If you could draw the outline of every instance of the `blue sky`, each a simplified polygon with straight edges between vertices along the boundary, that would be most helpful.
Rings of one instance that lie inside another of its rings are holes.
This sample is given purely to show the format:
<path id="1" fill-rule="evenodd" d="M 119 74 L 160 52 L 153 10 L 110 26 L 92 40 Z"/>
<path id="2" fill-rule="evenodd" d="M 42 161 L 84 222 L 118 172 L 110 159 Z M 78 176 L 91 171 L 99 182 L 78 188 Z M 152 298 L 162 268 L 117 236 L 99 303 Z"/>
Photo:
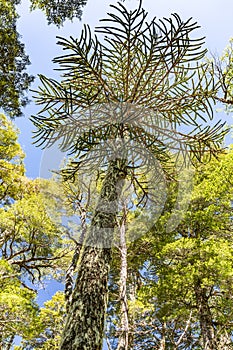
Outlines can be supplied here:
<path id="1" fill-rule="evenodd" d="M 88 0 L 88 3 L 84 10 L 82 21 L 76 20 L 72 23 L 66 22 L 63 28 L 59 30 L 53 25 L 48 26 L 44 14 L 38 10 L 31 13 L 29 10 L 30 4 L 28 0 L 23 0 L 19 8 L 20 18 L 18 22 L 18 30 L 22 36 L 22 40 L 26 46 L 26 51 L 30 57 L 31 65 L 29 68 L 29 72 L 34 75 L 41 73 L 51 77 L 58 78 L 58 73 L 53 71 L 54 66 L 51 61 L 55 57 L 61 54 L 60 48 L 56 44 L 56 35 L 67 37 L 71 35 L 78 38 L 82 27 L 83 23 L 87 23 L 93 28 L 97 25 L 99 19 L 104 18 L 109 9 L 110 4 L 116 4 L 116 0 Z M 149 13 L 149 18 L 155 17 L 166 17 L 175 12 L 179 14 L 182 19 L 187 19 L 191 17 L 199 23 L 201 27 L 197 32 L 197 36 L 206 36 L 206 47 L 214 54 L 221 54 L 228 43 L 229 39 L 233 36 L 233 0 L 197 0 L 193 1 L 181 0 L 143 0 L 143 6 Z M 48 174 L 47 169 L 53 169 L 56 165 L 56 160 L 60 160 L 59 155 L 56 150 L 46 151 L 43 158 L 43 152 L 32 144 L 32 133 L 33 127 L 28 118 L 37 113 L 38 107 L 32 103 L 24 109 L 25 118 L 16 119 L 16 123 L 21 132 L 19 140 L 26 154 L 25 162 L 28 176 L 32 178 L 40 176 L 47 177 Z M 59 289 L 59 285 L 53 281 L 40 296 L 40 302 L 50 299 L 56 290 Z M 125 0 L 124 4 L 128 7 L 134 8 L 138 2 L 137 0 Z M 230 124 L 232 116 L 226 116 L 222 113 L 217 117 L 226 118 Z M 37 88 L 38 80 L 36 78 L 32 88 Z"/>
<path id="2" fill-rule="evenodd" d="M 26 46 L 26 50 L 30 57 L 31 63 L 29 70 L 33 75 L 40 73 L 44 74 L 50 77 L 58 78 L 58 74 L 53 71 L 54 66 L 51 61 L 55 57 L 61 54 L 60 47 L 56 45 L 56 35 L 67 37 L 71 35 L 78 38 L 83 24 L 88 23 L 93 28 L 97 25 L 100 18 L 104 18 L 109 9 L 110 4 L 116 4 L 116 0 L 89 0 L 84 10 L 82 21 L 76 20 L 72 23 L 67 21 L 62 29 L 58 29 L 52 25 L 48 26 L 45 17 L 42 12 L 38 10 L 31 12 L 29 10 L 30 4 L 28 0 L 23 0 L 18 10 L 21 16 L 18 22 L 18 29 L 22 36 L 22 40 Z M 143 7 L 149 12 L 149 18 L 156 17 L 166 17 L 175 12 L 179 14 L 183 20 L 191 17 L 200 24 L 201 28 L 196 32 L 197 36 L 206 36 L 206 46 L 212 54 L 221 54 L 228 43 L 229 39 L 233 36 L 233 2 L 230 0 L 197 0 L 193 1 L 181 0 L 143 0 Z M 24 109 L 25 117 L 15 121 L 21 132 L 20 141 L 26 153 L 26 163 L 27 175 L 34 178 L 39 176 L 44 177 L 48 176 L 48 169 L 53 169 L 60 159 L 56 149 L 47 151 L 45 153 L 46 158 L 43 158 L 43 152 L 32 144 L 32 134 L 33 126 L 27 119 L 38 111 L 38 107 L 32 103 Z M 123 3 L 128 7 L 133 8 L 137 6 L 138 0 L 127 0 Z M 217 116 L 226 119 L 231 123 L 231 116 L 226 116 L 222 114 Z M 38 82 L 37 78 L 31 88 L 36 88 Z"/>

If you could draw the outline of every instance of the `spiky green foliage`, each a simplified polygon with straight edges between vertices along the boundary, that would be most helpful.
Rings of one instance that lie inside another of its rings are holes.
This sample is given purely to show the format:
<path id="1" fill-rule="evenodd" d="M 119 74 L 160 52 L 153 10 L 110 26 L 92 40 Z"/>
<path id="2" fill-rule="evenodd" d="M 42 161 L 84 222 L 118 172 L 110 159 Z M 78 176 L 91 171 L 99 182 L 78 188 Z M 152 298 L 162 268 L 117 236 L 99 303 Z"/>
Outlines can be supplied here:
<path id="1" fill-rule="evenodd" d="M 58 291 L 53 295 L 52 299 L 45 302 L 43 307 L 41 307 L 34 321 L 34 329 L 28 334 L 24 338 L 20 346 L 16 346 L 14 350 L 28 350 L 37 349 L 48 350 L 52 349 L 54 350 L 58 350 L 61 336 L 62 330 L 64 326 L 64 319 L 66 310 L 65 305 L 65 300 L 63 292 Z"/>
<path id="2" fill-rule="evenodd" d="M 173 136 L 176 142 L 181 139 L 188 149 L 200 158 L 204 152 L 216 152 L 223 137 L 221 122 L 213 126 L 201 125 L 207 123 L 213 118 L 212 106 L 218 85 L 208 73 L 210 67 L 200 61 L 207 51 L 203 47 L 203 38 L 194 39 L 193 33 L 199 26 L 191 20 L 183 21 L 174 13 L 171 18 L 159 20 L 155 18 L 148 24 L 146 20 L 147 14 L 140 4 L 135 11 L 128 11 L 121 2 L 110 7 L 114 10 L 101 26 L 96 28 L 96 35 L 92 34 L 89 26 L 84 26 L 80 39 L 59 37 L 58 43 L 66 53 L 54 59 L 54 63 L 58 64 L 58 69 L 63 73 L 61 82 L 40 75 L 41 85 L 35 95 L 36 104 L 42 105 L 41 111 L 32 119 L 37 128 L 36 137 L 37 143 L 46 147 L 59 140 L 60 148 L 76 155 L 71 167 L 71 174 L 75 173 L 85 161 L 95 147 L 101 148 L 104 141 L 111 138 L 129 138 L 150 149 L 159 159 L 167 145 L 161 137 L 165 129 L 173 129 Z M 190 126 L 187 134 L 175 131 L 181 124 Z"/>

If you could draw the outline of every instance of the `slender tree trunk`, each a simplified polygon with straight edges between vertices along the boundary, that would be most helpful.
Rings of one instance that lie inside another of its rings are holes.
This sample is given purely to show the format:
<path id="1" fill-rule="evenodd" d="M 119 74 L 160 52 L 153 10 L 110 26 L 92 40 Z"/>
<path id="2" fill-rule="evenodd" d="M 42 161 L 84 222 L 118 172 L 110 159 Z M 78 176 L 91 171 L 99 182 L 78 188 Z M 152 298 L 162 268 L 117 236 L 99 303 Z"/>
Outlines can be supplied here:
<path id="1" fill-rule="evenodd" d="M 85 208 L 80 204 L 79 203 L 79 208 L 81 223 L 81 234 L 80 238 L 78 242 L 73 238 L 70 235 L 69 238 L 73 240 L 76 246 L 75 249 L 72 259 L 72 261 L 66 273 L 65 284 L 65 291 L 66 308 L 67 312 L 69 312 L 69 308 L 72 300 L 72 296 L 74 284 L 74 274 L 77 267 L 78 262 L 81 249 L 87 230 L 87 222 L 86 217 L 87 211 L 87 207 Z M 88 201 L 89 203 L 89 198 Z M 87 205 L 88 207 L 88 202 Z"/>
<path id="2" fill-rule="evenodd" d="M 128 306 L 126 290 L 127 286 L 127 249 L 125 232 L 126 218 L 127 214 L 125 206 L 122 221 L 120 228 L 120 246 L 121 262 L 121 266 L 119 286 L 120 291 L 119 296 L 121 312 L 121 317 L 120 322 L 121 326 L 119 339 L 118 343 L 117 350 L 128 350 L 129 336 L 129 327 L 128 310 Z"/>
<path id="3" fill-rule="evenodd" d="M 203 350 L 216 350 L 217 348 L 217 343 L 214 330 L 212 316 L 211 311 L 208 304 L 208 297 L 205 288 L 201 287 L 201 281 L 197 281 L 195 288 L 195 293 L 197 306 L 198 310 L 201 332 L 203 344 Z"/>
<path id="4" fill-rule="evenodd" d="M 73 256 L 72 261 L 66 273 L 65 284 L 65 289 L 64 294 L 65 292 L 66 308 L 68 313 L 69 309 L 72 299 L 72 294 L 73 290 L 74 278 L 73 280 L 75 270 L 77 266 L 77 263 L 78 261 L 81 248 L 81 246 L 76 246 L 75 251 Z"/>
<path id="5" fill-rule="evenodd" d="M 129 315 L 129 331 L 130 329 L 128 340 L 128 348 L 131 350 L 135 349 L 134 348 L 135 338 L 136 327 L 135 329 L 135 314 L 134 312 L 130 312 Z M 133 305 L 135 301 L 137 293 L 137 288 L 136 275 L 134 271 L 133 270 L 130 274 L 130 277 L 131 281 L 128 287 L 129 292 L 128 293 L 128 299 Z"/>
<path id="6" fill-rule="evenodd" d="M 165 350 L 166 348 L 166 338 L 167 326 L 165 321 L 162 327 L 162 335 L 159 346 L 159 350 Z"/>
<path id="7" fill-rule="evenodd" d="M 91 225 L 90 231 L 87 233 L 85 242 L 82 249 L 78 266 L 78 274 L 66 323 L 62 338 L 61 345 L 61 350 L 102 350 L 104 329 L 105 314 L 107 305 L 108 293 L 108 277 L 111 258 L 111 248 L 113 237 L 113 230 L 116 225 L 116 215 L 118 211 L 118 200 L 121 193 L 126 173 L 125 160 L 117 159 L 110 162 L 108 170 L 101 190 L 100 199 L 95 210 Z"/>

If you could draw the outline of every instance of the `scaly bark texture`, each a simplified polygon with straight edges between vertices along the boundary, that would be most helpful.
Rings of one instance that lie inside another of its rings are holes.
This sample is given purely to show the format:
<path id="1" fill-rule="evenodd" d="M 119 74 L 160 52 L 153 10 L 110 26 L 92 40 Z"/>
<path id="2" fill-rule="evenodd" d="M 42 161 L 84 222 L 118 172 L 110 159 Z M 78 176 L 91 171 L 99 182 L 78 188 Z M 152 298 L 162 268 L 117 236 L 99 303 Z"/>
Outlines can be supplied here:
<path id="1" fill-rule="evenodd" d="M 201 281 L 197 281 L 195 288 L 196 304 L 197 302 L 198 313 L 200 325 L 203 344 L 203 349 L 206 350 L 214 350 L 218 349 L 213 325 L 213 321 L 211 311 L 208 302 L 208 297 L 206 289 L 201 286 Z"/>
<path id="2" fill-rule="evenodd" d="M 87 234 L 82 250 L 78 267 L 78 276 L 75 287 L 73 292 L 72 299 L 61 343 L 61 350 L 102 350 L 104 329 L 105 314 L 107 305 L 108 293 L 108 276 L 111 258 L 111 246 L 113 238 L 113 232 L 116 225 L 116 215 L 118 211 L 118 200 L 121 193 L 125 177 L 127 173 L 125 163 L 121 158 L 110 162 L 110 163 L 102 188 L 99 201 L 96 208 L 92 221 L 90 230 Z"/>

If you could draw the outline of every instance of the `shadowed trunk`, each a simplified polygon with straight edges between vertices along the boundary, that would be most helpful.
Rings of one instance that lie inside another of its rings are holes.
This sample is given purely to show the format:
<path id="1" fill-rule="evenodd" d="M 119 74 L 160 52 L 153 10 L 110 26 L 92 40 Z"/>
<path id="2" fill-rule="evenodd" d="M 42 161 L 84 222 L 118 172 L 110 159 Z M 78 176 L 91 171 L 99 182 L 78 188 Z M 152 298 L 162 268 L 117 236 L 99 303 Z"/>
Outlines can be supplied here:
<path id="1" fill-rule="evenodd" d="M 125 161 L 119 159 L 111 161 L 100 193 L 100 198 L 94 213 L 91 226 L 82 249 L 78 266 L 78 276 L 74 289 L 71 303 L 61 343 L 61 350 L 102 350 L 105 315 L 107 305 L 108 293 L 108 277 L 111 258 L 111 248 L 113 237 L 114 229 L 116 225 L 116 215 L 118 211 L 118 200 L 121 193 L 126 175 L 126 170 Z"/>
<path id="2" fill-rule="evenodd" d="M 206 289 L 201 286 L 201 281 L 197 281 L 195 288 L 195 293 L 197 306 L 198 310 L 198 314 L 200 325 L 203 344 L 203 349 L 206 350 L 215 350 L 217 349 L 217 345 L 214 328 L 213 325 L 213 321 L 211 311 L 209 307 L 208 300 L 207 292 Z"/>

